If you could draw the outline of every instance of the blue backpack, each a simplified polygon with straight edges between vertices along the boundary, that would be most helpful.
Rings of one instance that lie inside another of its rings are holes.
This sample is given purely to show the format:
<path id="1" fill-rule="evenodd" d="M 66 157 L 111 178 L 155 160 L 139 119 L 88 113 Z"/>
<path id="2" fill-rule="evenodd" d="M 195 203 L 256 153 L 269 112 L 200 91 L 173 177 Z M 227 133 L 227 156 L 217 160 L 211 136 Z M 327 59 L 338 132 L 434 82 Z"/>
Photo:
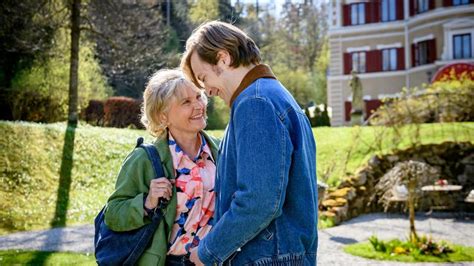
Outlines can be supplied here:
<path id="1" fill-rule="evenodd" d="M 100 265 L 133 265 L 137 264 L 138 260 L 148 246 L 159 224 L 163 217 L 162 210 L 166 206 L 167 202 L 163 200 L 155 210 L 151 219 L 151 223 L 145 225 L 140 228 L 131 231 L 117 232 L 110 230 L 104 222 L 104 215 L 105 205 L 94 220 L 95 228 L 95 234 L 94 241 L 96 262 Z M 144 148 L 147 153 L 148 157 L 152 163 L 156 176 L 155 178 L 165 176 L 159 155 L 156 149 L 152 144 L 143 144 L 143 138 L 138 138 L 136 147 Z"/>

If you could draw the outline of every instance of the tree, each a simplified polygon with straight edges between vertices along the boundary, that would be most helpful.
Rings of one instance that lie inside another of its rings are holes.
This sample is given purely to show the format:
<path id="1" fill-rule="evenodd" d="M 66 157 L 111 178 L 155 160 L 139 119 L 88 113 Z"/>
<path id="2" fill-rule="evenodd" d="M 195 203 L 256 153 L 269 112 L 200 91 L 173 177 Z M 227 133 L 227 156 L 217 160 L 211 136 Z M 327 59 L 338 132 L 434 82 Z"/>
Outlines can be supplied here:
<path id="1" fill-rule="evenodd" d="M 61 11 L 50 5 L 50 0 L 26 1 L 4 0 L 0 5 L 0 119 L 13 119 L 12 107 L 9 101 L 11 92 L 11 85 L 16 73 L 22 70 L 30 67 L 35 60 L 45 59 L 53 46 L 52 40 L 56 31 L 60 25 L 61 19 L 54 15 Z"/>
<path id="2" fill-rule="evenodd" d="M 78 75 L 79 53 L 80 26 L 80 18 L 81 0 L 71 0 L 71 48 L 70 65 L 69 86 L 69 103 L 68 118 L 68 122 L 72 124 L 77 124 L 78 117 L 77 113 L 78 97 Z"/>
<path id="3" fill-rule="evenodd" d="M 158 4 L 137 2 L 131 4 L 124 1 L 104 0 L 91 0 L 88 9 L 88 30 L 89 36 L 96 41 L 98 54 L 102 68 L 109 79 L 109 83 L 115 89 L 115 94 L 137 98 L 141 97 L 147 77 L 155 71 L 164 67 L 176 67 L 180 59 L 176 57 L 178 49 L 169 44 L 176 41 L 177 37 L 171 34 L 171 28 L 165 25 L 161 8 Z"/>
<path id="4" fill-rule="evenodd" d="M 209 20 L 214 20 L 219 18 L 219 1 L 217 0 L 202 0 L 196 1 L 197 0 L 193 1 L 189 10 L 189 17 L 192 22 L 197 25 Z"/>
<path id="5" fill-rule="evenodd" d="M 246 15 L 242 20 L 248 27 L 246 31 L 257 36 L 258 43 L 261 49 L 263 61 L 271 66 L 274 72 L 282 83 L 295 97 L 300 106 L 304 107 L 312 102 L 321 103 L 326 103 L 326 92 L 327 48 L 327 40 L 325 36 L 327 31 L 326 14 L 326 4 L 314 5 L 311 0 L 303 3 L 286 2 L 283 6 L 280 17 L 276 17 L 271 13 L 272 9 L 268 5 L 258 8 L 259 12 L 256 12 L 257 7 L 247 8 Z M 255 25 L 259 25 L 257 33 L 251 33 L 255 30 Z"/>

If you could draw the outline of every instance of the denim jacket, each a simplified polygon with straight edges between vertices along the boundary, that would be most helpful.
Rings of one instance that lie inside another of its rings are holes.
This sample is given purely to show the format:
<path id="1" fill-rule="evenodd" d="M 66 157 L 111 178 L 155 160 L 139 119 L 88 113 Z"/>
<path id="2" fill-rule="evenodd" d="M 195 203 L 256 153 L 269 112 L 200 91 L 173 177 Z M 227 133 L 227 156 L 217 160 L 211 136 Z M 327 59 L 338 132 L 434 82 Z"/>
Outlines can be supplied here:
<path id="1" fill-rule="evenodd" d="M 317 208 L 316 147 L 309 121 L 289 92 L 275 79 L 258 78 L 237 96 L 232 104 L 230 121 L 220 145 L 217 163 L 216 198 L 216 223 L 211 231 L 199 244 L 198 254 L 203 263 L 208 265 L 225 263 L 235 265 L 315 265 L 317 249 Z"/>

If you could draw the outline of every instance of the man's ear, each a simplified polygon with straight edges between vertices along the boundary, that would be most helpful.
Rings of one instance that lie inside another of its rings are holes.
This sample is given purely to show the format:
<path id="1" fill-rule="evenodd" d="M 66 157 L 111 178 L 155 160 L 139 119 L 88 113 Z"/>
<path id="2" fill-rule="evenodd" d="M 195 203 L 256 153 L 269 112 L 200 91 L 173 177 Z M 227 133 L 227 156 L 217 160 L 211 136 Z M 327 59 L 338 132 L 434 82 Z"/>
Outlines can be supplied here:
<path id="1" fill-rule="evenodd" d="M 223 65 L 228 66 L 232 63 L 232 58 L 229 53 L 225 50 L 221 50 L 217 53 L 217 57 L 218 61 L 217 63 L 219 66 L 219 63 L 223 63 Z"/>

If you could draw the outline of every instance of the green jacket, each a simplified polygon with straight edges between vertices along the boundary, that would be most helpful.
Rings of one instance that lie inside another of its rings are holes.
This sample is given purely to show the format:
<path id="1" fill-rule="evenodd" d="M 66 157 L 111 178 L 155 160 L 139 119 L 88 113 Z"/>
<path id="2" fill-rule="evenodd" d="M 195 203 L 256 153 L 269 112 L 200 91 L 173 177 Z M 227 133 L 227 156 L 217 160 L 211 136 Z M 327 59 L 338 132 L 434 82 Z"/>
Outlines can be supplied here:
<path id="1" fill-rule="evenodd" d="M 151 221 L 148 217 L 144 217 L 143 198 L 144 194 L 148 193 L 150 181 L 155 177 L 154 170 L 145 150 L 141 148 L 136 148 L 126 158 L 121 167 L 116 183 L 115 190 L 109 198 L 107 204 L 105 215 L 105 222 L 108 227 L 115 231 L 127 231 L 139 228 Z M 173 195 L 168 205 L 164 211 L 164 217 L 154 235 L 151 246 L 146 250 L 140 259 L 138 265 L 165 265 L 165 259 L 170 235 L 176 214 L 177 203 L 175 186 L 173 186 Z M 152 143 L 157 149 L 160 156 L 164 171 L 166 176 L 171 179 L 175 179 L 175 172 L 173 168 L 172 157 L 169 149 L 167 137 L 164 139 L 158 139 Z M 214 159 L 216 161 L 218 146 L 221 141 L 202 132 L 211 150 Z"/>

